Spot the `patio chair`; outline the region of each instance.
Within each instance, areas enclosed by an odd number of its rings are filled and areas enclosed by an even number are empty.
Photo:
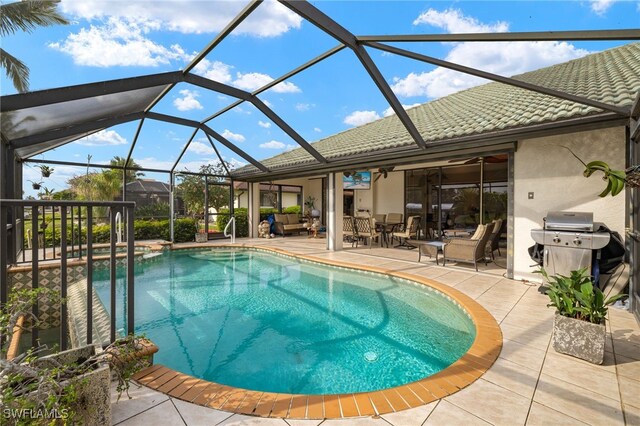
[[[409,241],[411,238],[416,239],[418,233],[420,222],[420,216],[409,216],[407,219],[407,223],[403,230],[392,232],[392,239],[397,237],[400,241],[400,244],[394,247],[405,247],[411,249],[416,248],[416,246],[410,244]]]
[[[369,240],[369,248],[372,248],[373,240],[375,238],[379,238],[380,234],[375,229],[374,219],[370,217],[355,217],[355,227],[358,237],[358,238],[367,239]]]
[[[357,247],[359,238],[357,231],[355,227],[355,222],[353,217],[349,216],[343,216],[343,241],[351,242],[353,248],[354,245]]]
[[[494,227],[487,244],[487,248],[490,253],[491,259],[495,261],[494,250],[498,250],[499,255],[501,255],[499,248],[499,242],[503,221],[502,219],[497,219],[493,221]]]
[[[376,223],[382,223],[386,222],[386,214],[374,214],[373,217],[375,219]]]
[[[487,265],[487,260],[485,254],[486,247],[494,228],[494,222],[484,225],[480,225],[471,239],[455,238],[447,241],[443,249],[443,266],[445,266],[447,261],[451,261],[473,263],[476,271],[478,271],[477,262],[482,259]]]

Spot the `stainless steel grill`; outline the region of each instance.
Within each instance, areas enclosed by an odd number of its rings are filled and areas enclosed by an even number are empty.
[[[545,225],[543,229],[533,229],[530,234],[536,243],[544,245],[543,258],[543,266],[550,275],[558,274],[569,275],[571,271],[586,267],[590,275],[594,250],[599,250],[608,244],[610,239],[610,232],[597,232],[598,227],[593,221],[593,213],[585,212],[572,212],[550,211],[544,221]]]

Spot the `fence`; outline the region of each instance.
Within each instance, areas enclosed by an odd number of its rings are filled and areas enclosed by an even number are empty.
[[[31,265],[31,288],[38,289],[40,279],[39,268],[41,261],[60,260],[60,294],[62,298],[67,298],[69,248],[73,257],[81,257],[84,246],[86,266],[86,324],[87,328],[86,343],[92,345],[93,337],[93,260],[94,252],[93,217],[94,209],[107,210],[110,230],[109,255],[110,275],[110,342],[116,340],[116,213],[124,212],[126,236],[127,296],[126,298],[127,334],[134,333],[134,214],[135,202],[98,202],[15,200],[0,200],[0,306],[7,302],[9,288],[8,271],[8,264],[26,263]],[[53,245],[51,254],[46,248],[46,239],[41,227],[40,216],[46,216],[49,211],[53,220]],[[60,346],[63,351],[68,347],[67,335],[68,329],[67,306],[63,303],[60,307],[61,311],[60,326]],[[30,230],[29,248],[24,248],[25,229]],[[38,330],[34,328],[31,337],[33,346],[37,346]],[[56,212],[59,212],[60,238],[56,238]],[[35,318],[39,318],[39,307],[37,301],[32,311]],[[30,217],[30,226],[26,228],[25,224],[29,222],[24,216]],[[40,245],[44,258],[40,259]]]

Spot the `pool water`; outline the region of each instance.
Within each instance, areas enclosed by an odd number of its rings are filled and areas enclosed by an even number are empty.
[[[475,339],[475,325],[463,310],[438,292],[427,287],[389,276],[317,264],[254,250],[169,251],[148,264],[135,264],[135,333],[143,333],[160,347],[154,361],[175,370],[210,381],[244,389],[286,393],[329,394],[371,391],[392,387],[418,380],[446,368],[466,352]],[[96,270],[94,287],[109,312],[109,270]],[[124,280],[125,270],[118,272],[117,310],[119,328],[125,323]]]

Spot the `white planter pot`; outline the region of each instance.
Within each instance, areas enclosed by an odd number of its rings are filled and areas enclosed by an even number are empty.
[[[557,313],[554,320],[553,337],[553,347],[556,352],[567,354],[590,362],[596,364],[602,364],[604,357],[604,351],[606,332],[604,324],[594,324],[589,322],[563,316]]]

